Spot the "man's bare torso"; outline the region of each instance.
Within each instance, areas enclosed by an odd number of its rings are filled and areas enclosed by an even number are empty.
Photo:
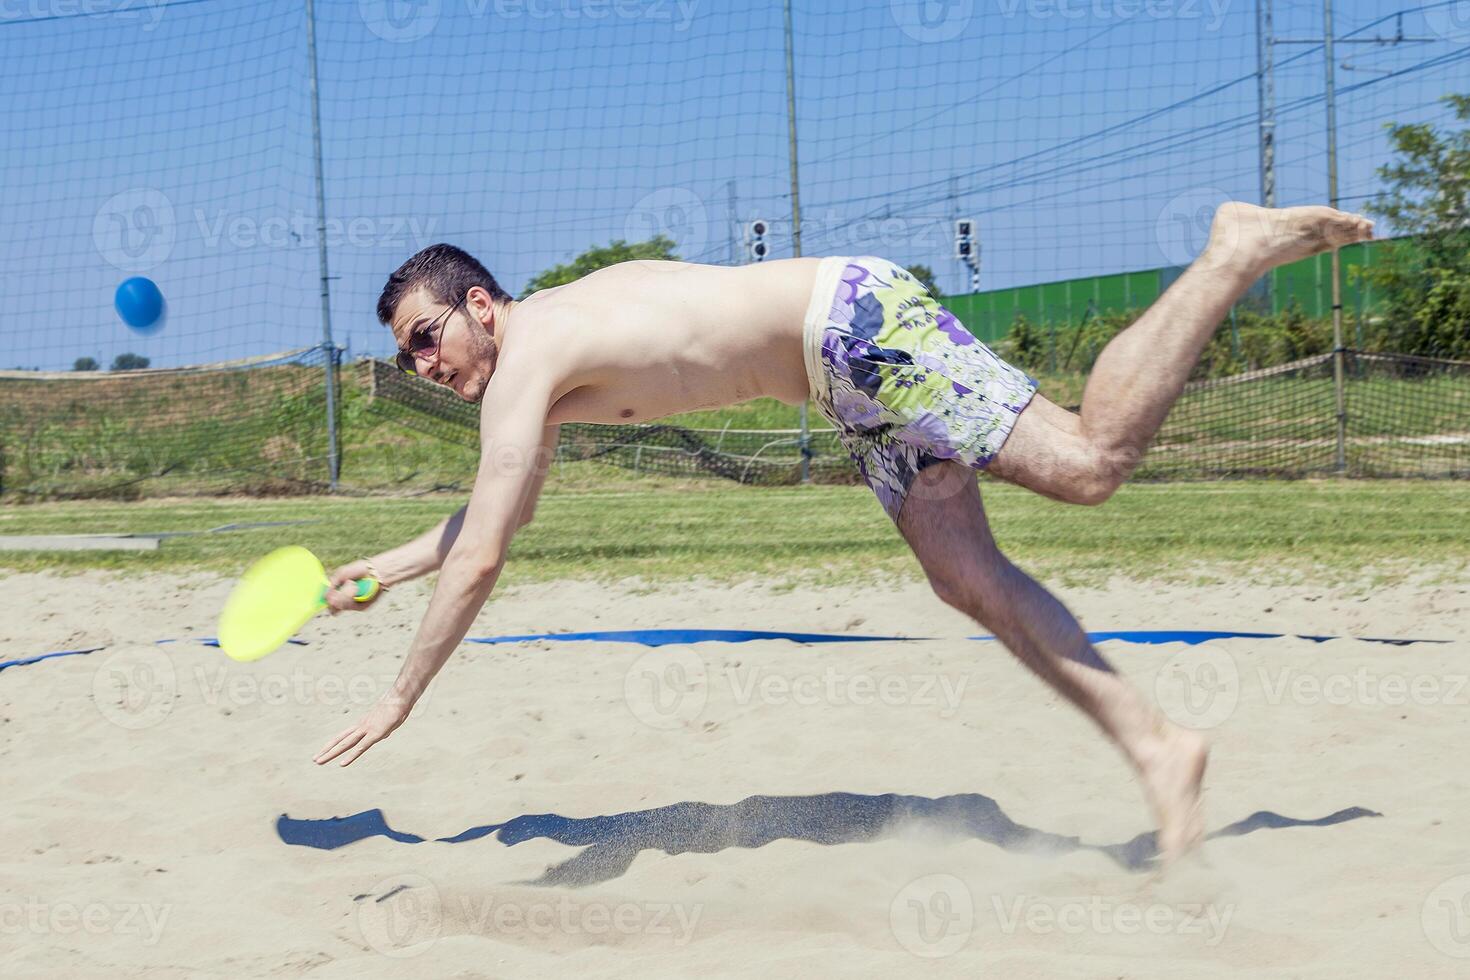
[[[661,261],[628,262],[601,270],[573,283],[538,293],[512,308],[504,341],[506,351],[533,336],[555,361],[553,369],[560,377],[559,395],[548,414],[547,423],[632,423],[769,396],[793,405],[807,399],[808,385],[802,349],[803,321],[815,280],[818,259],[791,259],[734,268]]]

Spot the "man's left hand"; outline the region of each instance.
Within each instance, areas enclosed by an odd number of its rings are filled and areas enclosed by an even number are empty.
[[[358,724],[349,727],[330,739],[314,760],[319,766],[342,756],[341,766],[348,766],[368,750],[374,744],[386,738],[396,730],[408,716],[413,707],[414,701],[395,691],[389,691],[368,713]]]

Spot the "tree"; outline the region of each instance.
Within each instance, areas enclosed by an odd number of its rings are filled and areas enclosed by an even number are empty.
[[[149,358],[128,352],[116,356],[113,361],[110,370],[115,371],[125,371],[145,369],[151,364]]]
[[[1384,290],[1388,320],[1375,340],[1383,347],[1400,352],[1454,358],[1470,358],[1470,208],[1470,125],[1454,131],[1441,131],[1428,124],[1390,125],[1389,136],[1398,160],[1378,170],[1387,187],[1369,207],[1371,212],[1388,220],[1396,230],[1414,236],[1384,245],[1384,260],[1359,271],[1364,280]],[[1452,95],[1445,98],[1459,123],[1470,123],[1470,95]]]
[[[80,357],[75,360],[72,371],[83,372],[97,371],[101,368],[98,361],[91,357]]]
[[[648,241],[631,244],[623,240],[616,240],[605,246],[594,247],[577,256],[572,262],[554,266],[534,276],[522,291],[520,298],[523,299],[537,291],[569,283],[600,269],[623,262],[635,260],[677,260],[676,243],[665,235],[658,235]]]
[[[939,298],[942,294],[935,282],[935,275],[931,268],[923,264],[914,264],[906,267],[907,271],[926,288],[931,295]]]

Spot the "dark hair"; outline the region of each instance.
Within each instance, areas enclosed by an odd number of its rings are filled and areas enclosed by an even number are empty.
[[[377,304],[377,315],[383,324],[389,324],[399,303],[405,294],[423,286],[437,303],[449,305],[464,297],[470,288],[477,286],[484,288],[495,302],[509,301],[510,297],[481,263],[466,252],[452,245],[441,243],[424,248],[405,262],[388,278]]]

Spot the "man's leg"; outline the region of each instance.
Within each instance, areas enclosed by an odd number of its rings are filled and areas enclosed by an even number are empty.
[[[976,619],[1045,682],[1084,711],[1121,750],[1139,775],[1160,828],[1158,838],[1160,853],[1168,860],[1200,842],[1204,833],[1199,790],[1206,762],[1206,743],[1195,733],[1172,724],[1101,658],[1067,608],[996,549],[981,502],[974,471],[958,463],[944,462],[924,469],[914,481],[897,520],[899,529],[917,557],[938,597]]]
[[[1372,223],[1364,218],[1320,206],[1271,210],[1233,202],[1221,207],[1215,216],[1209,243],[1197,261],[1137,321],[1113,339],[1099,355],[1085,389],[1080,414],[1075,415],[1038,396],[1021,416],[1007,441],[988,469],[994,475],[1056,498],[1079,503],[1098,503],[1107,498],[1136,466],[1179,395],[1208,341],[1235,302],[1262,276],[1277,266],[1372,237]]]

